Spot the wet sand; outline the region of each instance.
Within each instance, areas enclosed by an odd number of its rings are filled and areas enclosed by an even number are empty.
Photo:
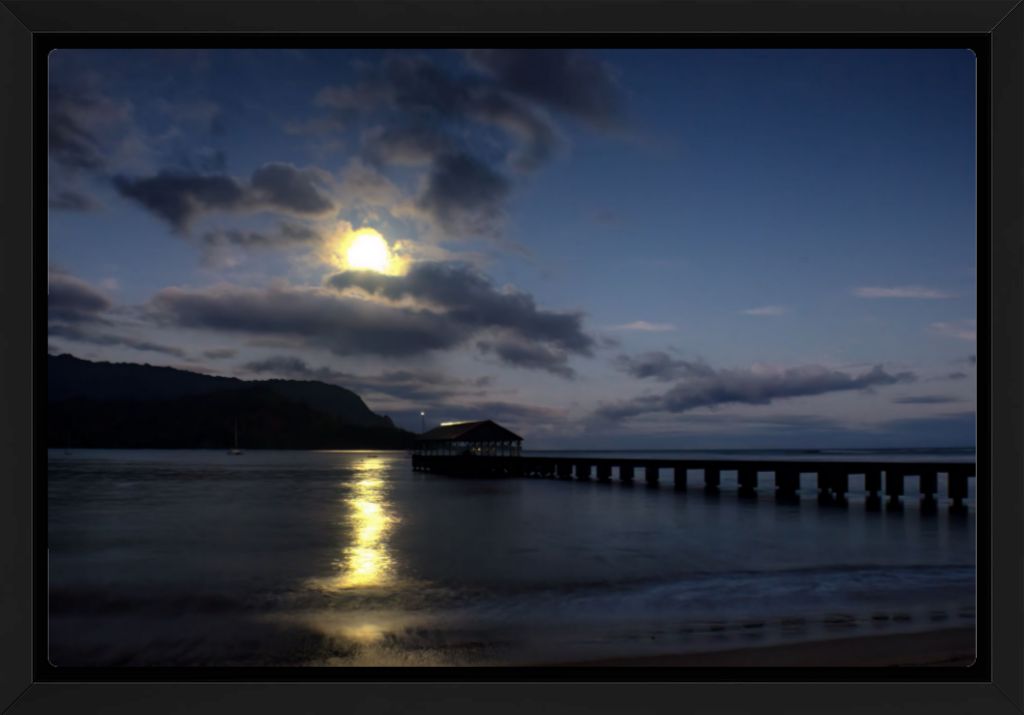
[[[975,661],[975,629],[971,627],[938,630],[918,633],[877,635],[789,644],[697,653],[598,660],[553,664],[563,666],[693,667],[898,667],[915,666],[968,667]]]

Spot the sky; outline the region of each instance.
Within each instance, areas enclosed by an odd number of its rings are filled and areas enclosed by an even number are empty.
[[[976,346],[975,56],[968,50],[513,49],[429,50],[74,50],[49,55],[48,348],[87,359],[152,364],[249,379],[313,379],[343,385],[407,430],[460,419],[493,419],[523,434],[527,448],[781,448],[973,446],[975,438]]]

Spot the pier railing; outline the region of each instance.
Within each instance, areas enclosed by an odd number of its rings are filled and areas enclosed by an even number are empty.
[[[812,474],[816,481],[818,501],[823,504],[846,505],[851,476],[863,476],[867,509],[881,509],[883,495],[887,498],[887,507],[892,510],[901,510],[907,478],[917,477],[922,511],[933,511],[937,506],[940,473],[946,475],[946,489],[951,511],[964,513],[969,479],[975,478],[976,468],[975,462],[938,462],[704,459],[671,459],[567,457],[534,456],[498,457],[413,454],[413,470],[440,474],[487,477],[526,477],[605,482],[615,481],[630,486],[639,476],[648,486],[659,486],[664,472],[668,472],[675,490],[688,489],[690,472],[701,472],[705,492],[716,493],[720,490],[722,472],[736,472],[737,494],[741,497],[757,497],[760,474],[774,474],[774,495],[780,501],[798,501],[802,475]]]

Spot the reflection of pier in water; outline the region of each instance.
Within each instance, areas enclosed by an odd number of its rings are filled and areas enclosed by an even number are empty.
[[[881,509],[883,495],[887,497],[887,509],[895,511],[902,509],[907,479],[916,477],[922,512],[936,512],[939,498],[939,474],[946,475],[946,491],[951,513],[966,513],[965,501],[968,495],[968,480],[975,477],[975,462],[831,461],[795,460],[656,459],[571,457],[499,456],[429,454],[413,454],[412,459],[413,470],[441,474],[486,477],[537,477],[587,482],[610,483],[614,477],[622,485],[631,485],[638,472],[649,486],[657,487],[666,471],[676,490],[685,491],[690,485],[690,472],[701,472],[704,491],[713,494],[719,493],[722,472],[735,472],[738,496],[757,497],[760,473],[771,473],[774,477],[774,495],[779,502],[799,503],[802,475],[813,474],[819,503],[825,505],[846,506],[851,476],[862,476],[867,510]]]

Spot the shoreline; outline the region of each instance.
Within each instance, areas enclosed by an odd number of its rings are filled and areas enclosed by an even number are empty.
[[[794,644],[776,644],[724,650],[651,656],[636,656],[543,664],[547,667],[673,667],[686,668],[719,667],[969,667],[976,659],[976,632],[974,626],[901,634],[882,634],[810,641]]]

